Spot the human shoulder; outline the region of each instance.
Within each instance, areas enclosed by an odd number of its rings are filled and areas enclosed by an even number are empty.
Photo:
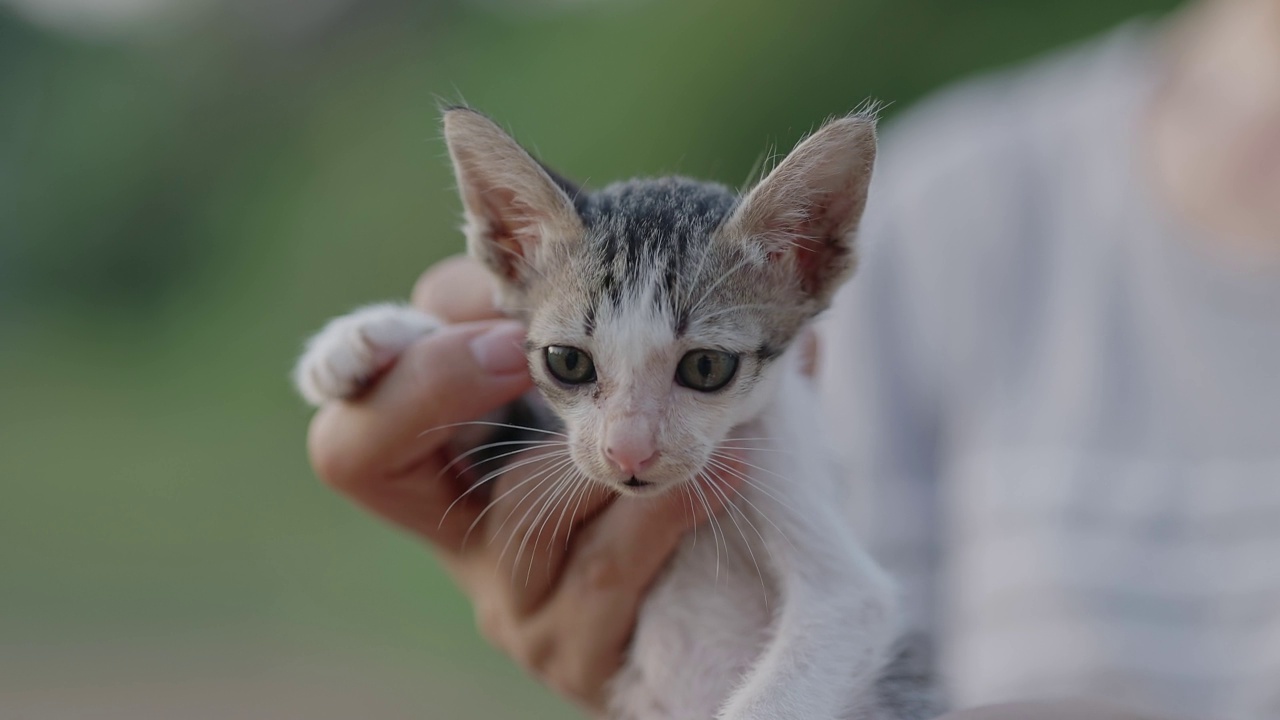
[[[1143,26],[1126,26],[1093,41],[1058,52],[1018,68],[991,73],[963,81],[924,100],[886,126],[864,227],[873,257],[880,242],[907,245],[901,252],[926,252],[935,260],[956,260],[1005,253],[1014,246],[1041,241],[1050,234],[1035,231],[1058,218],[1054,205],[1063,201],[1064,187],[1089,181],[1088,175],[1111,171],[1103,166],[1114,137],[1133,113],[1133,99],[1143,86],[1149,33]]]
[[[1098,125],[1115,122],[1117,115],[1131,112],[1133,95],[1142,88],[1149,43],[1148,28],[1134,24],[1026,64],[968,79],[928,97],[888,124],[882,140],[876,190],[892,202],[902,197],[913,200],[936,192],[979,187],[977,180],[1024,183],[1032,170],[1045,170],[1092,152]]]

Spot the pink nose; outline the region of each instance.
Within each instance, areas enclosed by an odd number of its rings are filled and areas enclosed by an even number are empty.
[[[657,454],[655,450],[651,439],[641,438],[616,439],[606,446],[605,453],[609,460],[623,473],[634,477],[653,465],[657,458]]]

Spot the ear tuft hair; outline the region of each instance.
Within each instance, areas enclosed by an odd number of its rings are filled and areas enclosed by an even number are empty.
[[[875,115],[871,112],[858,112],[829,122],[798,144],[764,179],[748,192],[719,233],[723,241],[754,243],[771,261],[784,264],[794,272],[801,291],[824,307],[837,287],[852,271],[856,263],[855,235],[866,201],[876,150]]]

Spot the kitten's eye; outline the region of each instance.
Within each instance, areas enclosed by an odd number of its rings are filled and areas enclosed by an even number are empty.
[[[677,379],[679,383],[692,389],[704,392],[711,392],[721,389],[732,380],[736,372],[739,360],[737,356],[729,353],[713,350],[694,350],[686,354],[681,360],[677,368]]]
[[[549,371],[555,378],[567,384],[581,384],[591,382],[597,378],[592,358],[584,351],[577,348],[565,346],[549,346],[544,351],[546,364]]]

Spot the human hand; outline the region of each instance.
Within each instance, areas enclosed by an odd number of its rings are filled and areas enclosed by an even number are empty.
[[[594,486],[556,497],[538,489],[558,471],[557,441],[511,457],[489,492],[466,492],[475,478],[449,465],[455,458],[450,441],[469,423],[523,395],[530,387],[520,324],[498,319],[490,277],[480,266],[463,257],[442,261],[422,276],[413,293],[412,305],[449,324],[413,344],[357,400],[324,404],[311,422],[308,451],[315,470],[324,481],[376,515],[428,541],[474,605],[480,633],[546,685],[593,713],[603,710],[605,685],[620,666],[643,596],[687,531],[720,507],[693,508],[681,493],[653,499],[616,498]]]

